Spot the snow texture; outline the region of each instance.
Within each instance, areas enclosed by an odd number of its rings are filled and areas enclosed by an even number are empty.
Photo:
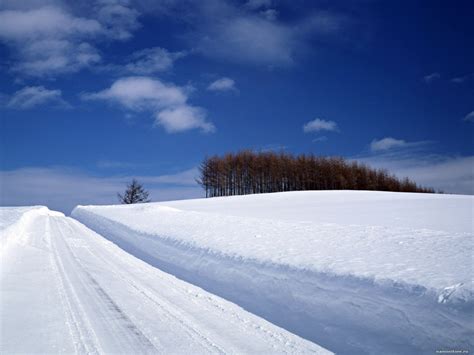
[[[1,267],[0,272],[0,353],[119,353],[138,354],[142,353],[185,354],[230,353],[304,353],[328,354],[329,352],[315,344],[300,338],[244,310],[238,306],[163,272],[132,256],[75,220],[43,207],[25,208],[0,208]]]
[[[281,193],[169,202],[127,206],[78,206],[73,212],[73,216],[132,254],[163,270],[234,302],[280,326],[338,353],[345,354],[389,354],[430,353],[445,349],[473,349],[474,330],[473,251],[473,196],[347,191]]]

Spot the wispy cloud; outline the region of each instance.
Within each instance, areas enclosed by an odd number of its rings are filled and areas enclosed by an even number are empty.
[[[88,16],[78,16],[67,10],[69,7],[56,4],[43,5],[39,2],[29,2],[21,7],[15,6],[11,7],[13,3],[7,2],[0,6],[0,41],[11,48],[12,58],[11,70],[14,74],[41,77],[76,72],[82,69],[98,63],[102,60],[102,56],[94,45],[95,40],[124,40],[130,38],[133,30],[139,27],[137,20],[138,12],[124,5],[118,1],[111,0],[104,2],[98,2],[91,6]]]
[[[315,39],[339,38],[339,34],[344,30],[347,35],[351,22],[348,17],[336,12],[322,10],[312,13],[299,13],[290,21],[278,19],[278,2],[256,0],[251,0],[244,3],[240,2],[221,0],[200,1],[192,2],[175,0],[164,3],[159,6],[148,6],[154,10],[176,18],[186,22],[190,30],[183,36],[193,51],[210,58],[242,64],[256,65],[270,68],[291,66],[296,62],[297,56],[313,48]]]
[[[319,142],[324,142],[328,140],[329,139],[325,136],[320,136],[322,137],[317,137],[312,140],[312,142],[316,143]]]
[[[175,61],[180,58],[186,55],[185,52],[172,52],[160,47],[154,47],[141,50],[136,52],[131,55],[130,60],[124,67],[125,70],[134,74],[147,75],[168,70],[172,68]]]
[[[474,156],[457,156],[437,155],[425,153],[411,153],[404,152],[400,153],[380,154],[355,159],[376,168],[385,169],[401,178],[408,177],[421,185],[434,188],[447,193],[474,194],[474,171],[471,166],[474,166]]]
[[[334,121],[324,120],[317,118],[313,120],[306,123],[303,127],[303,131],[306,133],[325,131],[337,131],[339,130],[336,122]]]
[[[206,114],[205,110],[199,107],[192,106],[187,103],[188,97],[189,89],[165,83],[159,80],[148,77],[125,77],[117,80],[107,89],[94,93],[85,93],[81,95],[84,100],[100,100],[118,104],[127,109],[134,111],[148,111],[154,114],[156,124],[163,127],[168,133],[175,133],[195,129],[199,129],[204,132],[213,132],[215,129],[214,125],[206,120]]]
[[[371,151],[376,152],[380,151],[384,151],[395,148],[400,148],[405,147],[409,144],[405,141],[400,139],[396,139],[391,137],[387,137],[382,139],[376,140],[376,139],[371,142],[370,147]]]
[[[467,75],[455,77],[450,80],[451,82],[457,84],[461,84],[467,81],[473,77],[474,77],[474,75],[473,74],[469,74]]]
[[[449,193],[474,194],[474,186],[472,182],[474,178],[474,170],[471,168],[474,161],[474,156],[453,156],[445,154],[433,153],[434,142],[430,141],[422,141],[408,142],[404,140],[389,137],[372,141],[370,145],[370,152],[358,157],[354,157],[355,160],[366,163],[374,168],[385,169],[401,178],[409,177],[419,184]]]
[[[440,79],[441,77],[440,73],[436,72],[429,74],[424,76],[423,78],[424,82],[429,84],[435,81]]]
[[[49,90],[42,86],[32,86],[28,87],[25,87],[15,92],[9,99],[6,105],[6,107],[14,109],[19,109],[23,110],[30,109],[42,105],[50,105],[55,107],[67,108],[71,106],[64,100],[63,101],[61,90]]]
[[[120,169],[131,168],[136,167],[136,164],[128,162],[113,160],[101,160],[97,161],[96,166],[100,169]]]
[[[416,149],[424,149],[433,143],[432,141],[422,141],[408,142],[402,139],[397,139],[390,137],[386,137],[381,139],[375,139],[371,142],[370,146],[370,150],[375,153],[382,152],[397,150],[412,151]]]
[[[2,183],[2,189],[0,189],[0,200],[2,205],[12,206],[25,205],[46,205],[53,209],[69,213],[77,204],[118,204],[117,193],[123,191],[132,178],[131,176],[118,176],[100,177],[70,168],[64,167],[54,168],[25,168],[7,171],[0,171],[0,179]],[[203,197],[202,189],[196,184],[195,179],[198,175],[197,169],[193,168],[176,174],[153,176],[135,176],[144,186],[148,190],[153,201],[157,201]]]
[[[207,89],[211,91],[222,91],[220,92],[227,91],[236,91],[237,89],[235,85],[235,81],[232,79],[227,77],[223,77],[211,82],[207,88]]]
[[[474,111],[473,111],[469,113],[464,117],[464,120],[470,122],[474,122]]]
[[[270,21],[276,21],[279,13],[276,9],[266,9],[261,11],[260,10],[260,14],[266,19]]]

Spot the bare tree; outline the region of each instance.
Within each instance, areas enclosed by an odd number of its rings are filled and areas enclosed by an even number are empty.
[[[137,180],[133,179],[131,183],[127,185],[127,188],[124,195],[118,194],[119,201],[123,204],[127,204],[144,203],[150,202],[149,198],[149,194]]]

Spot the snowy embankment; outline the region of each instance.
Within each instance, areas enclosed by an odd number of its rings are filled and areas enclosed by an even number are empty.
[[[129,252],[153,265],[236,303],[276,324],[339,353],[432,353],[436,350],[451,349],[473,349],[474,330],[473,261],[472,196],[465,196],[344,191],[318,192],[297,192],[169,202],[129,206],[79,206],[73,212],[73,216]]]
[[[0,353],[64,353],[91,354],[106,353],[149,354],[266,353],[307,353],[328,354],[329,352],[315,344],[300,338],[252,314],[233,304],[159,270],[127,253],[80,223],[57,212],[50,211],[45,207],[0,208],[0,242],[2,240],[0,278]]]

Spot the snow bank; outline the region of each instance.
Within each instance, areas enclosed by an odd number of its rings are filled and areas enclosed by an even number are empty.
[[[0,207],[0,254],[12,243],[18,242],[21,243],[22,237],[22,233],[33,221],[36,217],[41,215],[60,216],[64,216],[64,213],[49,210],[46,206],[27,206],[25,207]]]
[[[155,266],[239,304],[277,324],[338,353],[403,353],[432,352],[444,349],[472,349],[474,293],[472,283],[472,259],[473,237],[471,220],[473,197],[464,196],[332,191],[270,194],[128,206],[78,206],[73,212],[73,216],[131,253]]]

